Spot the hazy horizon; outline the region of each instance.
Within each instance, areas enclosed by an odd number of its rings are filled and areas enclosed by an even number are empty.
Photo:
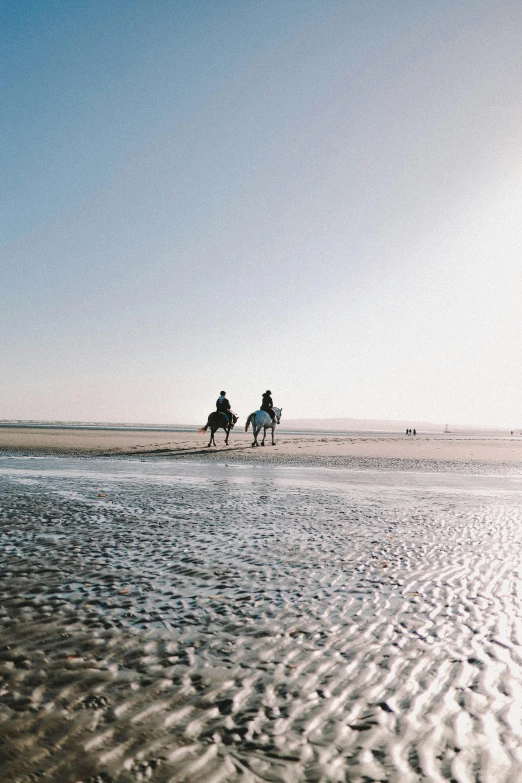
[[[340,418],[456,422],[511,429],[520,421],[522,272],[519,256],[522,214],[520,101],[522,5],[514,2],[404,0],[400,2],[333,0],[201,3],[125,0],[74,4],[29,2],[2,4],[2,163],[4,194],[1,208],[3,373],[0,382],[0,419],[195,422],[204,420],[222,388],[242,416],[258,407],[267,387],[288,418]]]
[[[419,434],[443,432],[447,426],[450,433],[455,434],[465,432],[513,432],[517,435],[521,434],[522,427],[500,427],[484,425],[480,426],[472,423],[443,423],[414,420],[357,419],[346,418],[318,418],[298,419],[294,418],[282,419],[280,429],[288,429],[318,431],[362,431],[403,432],[406,427],[417,428]],[[31,419],[0,419],[0,426],[30,425],[53,426],[61,425],[65,426],[124,427],[153,428],[200,427],[205,421],[185,423],[173,421],[156,422],[152,421],[126,421],[72,420],[57,419],[53,420]],[[247,414],[240,415],[239,428],[241,430],[242,419],[246,419]]]

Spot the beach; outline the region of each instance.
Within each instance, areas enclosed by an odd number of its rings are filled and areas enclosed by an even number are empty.
[[[2,562],[0,568],[0,742],[5,758],[0,780],[124,783],[135,781],[398,781],[451,780],[511,781],[522,778],[522,718],[519,695],[522,688],[522,657],[520,467],[504,461],[491,473],[463,461],[460,471],[430,469],[431,462],[417,460],[416,470],[331,466],[262,461],[260,448],[249,462],[220,457],[101,456],[4,453],[0,458]]]
[[[3,182],[2,371],[0,378],[0,783],[522,783],[522,495],[520,186],[519,163],[522,2],[300,2],[132,2],[7,2],[2,5]]]
[[[169,457],[175,459],[195,457],[216,460],[268,462],[282,464],[295,464],[351,466],[362,465],[415,467],[418,461],[433,463],[460,463],[497,466],[502,463],[515,468],[522,463],[522,435],[419,434],[414,437],[399,433],[295,433],[276,429],[276,445],[272,447],[270,430],[267,434],[265,447],[252,448],[252,431],[244,433],[244,426],[239,425],[231,433],[228,447],[224,443],[224,430],[216,432],[216,447],[207,448],[209,434],[192,430],[176,431],[136,428],[132,429],[36,427],[0,427],[0,451],[41,454],[114,455],[135,455]]]

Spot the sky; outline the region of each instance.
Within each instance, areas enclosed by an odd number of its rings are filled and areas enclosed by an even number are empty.
[[[267,387],[286,418],[376,418],[522,427],[522,315],[522,5],[516,0],[235,0],[81,0],[4,0],[0,5],[1,114],[0,295],[0,419],[22,419],[203,424],[222,388],[242,418],[257,408]]]

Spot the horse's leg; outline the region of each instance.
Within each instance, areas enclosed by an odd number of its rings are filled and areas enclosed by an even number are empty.
[[[271,428],[272,434],[272,445],[275,445],[274,435],[275,431],[275,426],[272,426],[272,430]]]
[[[211,446],[213,435],[213,431],[211,426],[210,431],[210,437],[208,445],[207,443],[207,448]]]
[[[230,432],[230,425],[229,427],[225,429],[226,435],[225,441],[225,445],[228,445],[228,440]]]
[[[267,428],[265,427],[264,426],[263,433],[263,439],[261,445],[263,446],[265,445],[265,441]]]
[[[259,445],[257,441],[257,438],[260,428],[256,428],[256,426],[254,422],[253,430],[254,436],[254,440],[252,444],[253,447]]]

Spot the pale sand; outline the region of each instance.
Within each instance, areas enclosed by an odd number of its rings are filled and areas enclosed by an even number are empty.
[[[229,446],[224,446],[224,432],[220,431],[216,434],[217,448],[207,449],[208,434],[195,432],[134,431],[8,428],[0,428],[0,450],[37,453],[102,454],[126,455],[145,454],[178,457],[189,457],[205,455],[234,460],[317,463],[325,462],[342,464],[353,459],[452,462],[501,463],[522,463],[522,437],[483,437],[459,435],[419,435],[413,438],[402,435],[339,435],[311,434],[301,435],[276,432],[276,445],[271,447],[269,434],[264,448],[252,448],[252,435],[241,428],[231,433]]]

